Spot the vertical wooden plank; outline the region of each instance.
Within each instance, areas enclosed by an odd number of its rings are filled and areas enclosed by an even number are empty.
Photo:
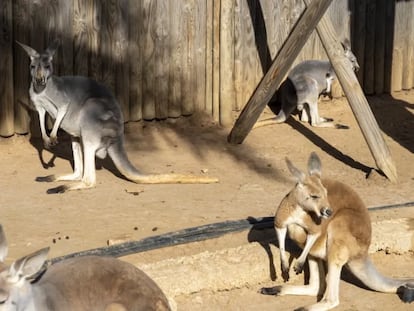
[[[156,117],[155,108],[155,98],[154,91],[156,91],[154,80],[154,69],[155,67],[154,50],[155,45],[152,36],[152,27],[153,11],[155,10],[158,0],[144,0],[141,2],[142,6],[142,62],[143,70],[142,68],[143,78],[143,98],[142,115],[144,120],[152,120]]]
[[[233,60],[234,50],[233,39],[233,34],[234,2],[231,0],[221,0],[220,32],[220,124],[224,126],[229,126],[233,123],[232,112],[234,105],[234,97]]]
[[[374,94],[375,69],[374,65],[375,45],[375,30],[376,0],[368,0],[367,5],[367,19],[366,40],[365,53],[364,76],[364,90],[366,94]]]
[[[255,33],[257,1],[253,0],[248,0],[246,1],[242,1],[242,6],[243,18],[242,23],[240,32],[241,32],[242,45],[240,47],[239,57],[242,68],[241,75],[241,86],[242,92],[239,105],[240,109],[241,109],[245,106],[252,94],[260,78],[264,75],[262,70],[259,79],[256,75],[256,68],[261,65],[258,52],[256,45]]]
[[[213,98],[212,102],[213,110],[213,119],[219,122],[220,118],[220,96],[219,98],[220,90],[220,22],[221,4],[221,0],[213,1]]]
[[[117,15],[119,11],[117,0],[110,0],[106,1],[102,1],[102,10],[100,38],[100,55],[103,59],[102,64],[102,83],[107,87],[112,90],[118,99],[118,95],[116,92],[116,86],[115,82],[117,69],[116,59],[114,53],[114,46],[117,19]],[[122,107],[122,111],[124,112],[124,107]]]
[[[151,30],[154,43],[154,52],[155,64],[154,68],[155,84],[152,86],[156,88],[154,91],[155,99],[155,114],[157,119],[166,119],[168,116],[168,104],[169,66],[170,59],[169,58],[168,50],[170,36],[169,35],[169,23],[170,13],[169,8],[170,0],[157,0],[157,5],[154,11],[154,19],[152,24],[153,26]]]
[[[384,69],[384,92],[390,93],[392,89],[391,83],[392,79],[392,63],[393,51],[395,19],[395,5],[394,1],[385,1],[385,19],[387,22],[385,29],[385,36]]]
[[[386,12],[385,13],[386,5],[387,0],[377,0],[376,7],[376,14],[375,21],[376,19],[375,40],[375,48],[374,61],[375,65],[374,78],[374,89],[376,94],[382,94],[384,91],[384,72],[385,50],[385,27],[386,23],[385,22]]]
[[[87,47],[89,51],[88,55],[89,59],[89,76],[94,79],[101,82],[103,81],[102,62],[106,60],[101,54],[100,47],[101,43],[101,39],[100,35],[102,27],[102,2],[99,0],[90,0],[90,12],[86,15],[88,19],[85,24],[89,26]]]
[[[413,68],[414,60],[414,17],[413,19],[414,13],[414,2],[410,0],[409,5],[409,12],[410,17],[408,20],[408,25],[407,29],[409,29],[409,40],[408,38],[407,44],[409,51],[409,72],[410,78],[409,76],[410,81],[408,85],[410,89],[414,87],[414,66]]]
[[[191,115],[195,109],[195,104],[194,106],[196,88],[195,57],[194,48],[195,50],[196,23],[195,19],[196,3],[193,1],[188,1],[184,3],[182,14],[183,34],[186,38],[183,51],[183,58],[182,62],[183,68],[182,93],[183,96],[182,101],[182,114],[185,116]]]
[[[205,100],[205,112],[211,116],[213,116],[213,12],[214,10],[213,5],[213,1],[206,0],[206,34],[205,38],[206,54],[206,65]]]
[[[393,51],[392,68],[391,85],[392,91],[400,91],[402,88],[402,84],[403,60],[404,40],[405,24],[403,23],[405,14],[404,11],[405,7],[404,2],[400,1],[395,1],[395,13],[394,34]]]
[[[0,76],[2,80],[0,84],[0,136],[10,136],[14,134],[14,110],[13,87],[13,43],[12,4],[12,0],[0,0],[0,19],[2,31],[0,35]]]
[[[205,96],[206,80],[206,51],[205,40],[206,36],[207,8],[205,0],[198,0],[196,4],[195,27],[195,35],[194,56],[195,54],[194,69],[196,85],[195,92],[196,90],[194,101],[195,99],[195,109],[198,113],[204,111],[205,107],[206,100]]]
[[[170,37],[169,56],[170,54],[170,67],[168,81],[169,81],[168,110],[168,116],[174,118],[181,116],[182,88],[183,70],[182,63],[185,41],[186,38],[183,35],[183,24],[180,18],[183,2],[180,1],[170,6],[170,10],[171,18],[169,19]]]
[[[74,54],[74,66],[73,70],[74,74],[79,75],[88,76],[89,69],[88,62],[88,32],[87,34],[88,21],[90,14],[90,0],[74,0],[74,9],[73,32],[74,40],[73,44]]]
[[[30,131],[29,122],[30,122],[28,110],[31,105],[29,97],[29,85],[30,81],[29,76],[29,59],[26,53],[22,48],[15,46],[13,57],[14,57],[13,65],[14,69],[14,131],[19,134],[26,134]],[[24,43],[29,43],[29,33],[27,29],[29,22],[29,5],[27,0],[16,0],[13,4],[13,23],[14,41],[18,41]]]
[[[130,85],[130,104],[129,108],[130,112],[130,121],[138,121],[142,119],[142,60],[141,56],[142,51],[142,47],[140,43],[142,37],[141,26],[142,14],[141,1],[129,0],[129,10],[130,14],[129,19],[129,43],[128,47],[130,75],[129,77]]]
[[[414,34],[412,26],[413,26],[413,3],[410,1],[406,1],[404,4],[405,8],[404,12],[405,26],[404,36],[405,36],[404,52],[403,57],[404,55],[403,75],[402,80],[402,88],[407,91],[413,87],[413,74],[414,70],[413,66],[414,62],[414,53],[413,49],[414,41]]]
[[[244,51],[245,47],[244,45],[245,23],[247,23],[246,19],[244,15],[244,5],[243,7],[244,0],[235,0],[234,13],[234,77],[235,99],[235,110],[239,111],[244,103],[243,102],[244,98],[243,93],[243,74],[244,60]]]
[[[115,93],[123,112],[125,122],[130,121],[129,114],[130,114],[129,107],[129,71],[128,62],[130,61],[128,58],[128,9],[128,0],[116,0],[113,4],[114,11],[113,9],[111,16],[113,33],[112,38],[112,55],[115,68]]]

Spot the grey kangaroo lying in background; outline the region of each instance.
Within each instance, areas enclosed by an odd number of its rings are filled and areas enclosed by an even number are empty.
[[[57,40],[47,49],[42,54],[28,46],[18,42],[31,58],[30,71],[32,79],[29,92],[32,101],[39,115],[41,133],[45,146],[57,144],[57,132],[60,127],[71,136],[74,161],[74,170],[73,174],[59,176],[55,175],[39,178],[40,181],[77,181],[77,182],[51,189],[47,192],[64,192],[68,190],[82,189],[94,187],[96,183],[95,156],[102,159],[109,155],[116,167],[128,180],[138,183],[213,183],[219,181],[215,178],[204,176],[183,175],[175,174],[157,174],[147,175],[140,172],[132,165],[126,154],[124,146],[124,120],[118,103],[111,91],[103,85],[91,79],[81,76],[53,76],[53,57],[58,46]],[[49,137],[46,132],[45,123],[45,117],[46,111],[55,121]]]
[[[112,258],[93,256],[78,257],[59,262],[49,267],[44,271],[43,267],[48,255],[49,248],[45,248],[16,260],[9,267],[3,263],[7,255],[7,244],[4,232],[0,224],[0,310],[9,311],[15,310],[26,311],[88,311],[92,310],[101,311],[164,311],[171,310],[168,300],[156,283],[143,272],[131,264]]]
[[[363,202],[356,192],[348,186],[340,182],[328,179],[321,179],[321,161],[316,154],[312,153],[308,162],[308,175],[293,166],[291,162],[287,160],[288,168],[295,178],[297,183],[281,202],[276,212],[274,224],[279,244],[282,270],[286,281],[288,277],[289,264],[285,252],[285,241],[287,232],[290,238],[304,249],[294,268],[297,273],[301,272],[307,256],[308,260],[310,277],[308,285],[285,285],[262,289],[262,294],[283,295],[303,295],[316,296],[320,293],[324,292],[322,299],[316,304],[299,309],[317,311],[332,309],[339,304],[339,288],[342,267],[346,265],[349,269],[364,285],[373,290],[381,292],[402,294],[403,301],[410,302],[414,299],[414,279],[399,279],[389,278],[379,273],[369,258],[368,251],[371,241],[371,220],[367,209]],[[325,273],[323,262],[326,262],[327,272]]]
[[[289,73],[287,78],[280,86],[276,94],[276,101],[280,104],[281,108],[277,116],[267,119],[259,121],[255,124],[254,128],[279,123],[285,122],[290,115],[297,109],[301,114],[301,122],[310,122],[312,126],[319,127],[332,127],[343,128],[343,126],[335,125],[332,119],[324,118],[319,116],[318,107],[318,99],[321,94],[329,94],[331,91],[331,87],[334,79],[336,79],[336,75],[330,62],[319,60],[308,60],[300,63],[293,68]],[[345,55],[349,61],[354,71],[359,70],[359,65],[355,56],[350,49],[349,41],[345,41],[342,45],[343,46]]]

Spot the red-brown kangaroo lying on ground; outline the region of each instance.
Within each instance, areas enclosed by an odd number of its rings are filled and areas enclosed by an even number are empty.
[[[217,178],[202,176],[171,174],[143,174],[134,167],[127,157],[124,146],[124,120],[119,104],[110,90],[102,84],[83,76],[53,76],[53,57],[60,42],[56,41],[47,49],[42,54],[28,46],[18,42],[23,48],[31,59],[30,70],[32,79],[29,91],[30,97],[39,115],[42,138],[46,146],[57,144],[57,134],[59,127],[71,136],[74,161],[74,173],[66,175],[53,175],[37,179],[41,181],[76,181],[76,182],[55,188],[49,189],[48,193],[63,192],[70,190],[90,188],[96,186],[95,156],[103,159],[109,155],[119,172],[129,180],[138,183],[160,184],[165,183],[211,183],[218,182]],[[45,119],[46,111],[55,121],[49,137],[46,132]]]
[[[294,268],[297,273],[301,272],[305,261],[308,256],[310,278],[308,285],[297,286],[291,285],[285,285],[262,289],[262,294],[285,295],[305,295],[316,296],[325,289],[323,297],[319,302],[313,305],[299,309],[316,311],[332,309],[339,304],[339,286],[342,267],[346,265],[353,274],[365,285],[372,290],[389,293],[400,293],[409,303],[413,299],[414,279],[395,279],[386,277],[380,274],[370,260],[368,253],[368,249],[371,242],[371,223],[368,210],[356,192],[346,185],[340,182],[328,179],[321,179],[321,162],[317,154],[311,153],[308,163],[308,175],[298,169],[287,159],[287,164],[290,171],[298,182],[282,201],[276,212],[274,225],[279,243],[282,271],[286,280],[288,274],[289,264],[285,254],[285,241],[287,232],[290,238],[303,248],[302,252]],[[326,262],[326,280],[318,277],[325,274],[322,261]]]
[[[54,264],[43,271],[42,267],[46,260],[49,248],[42,249],[34,253],[18,259],[9,266],[3,264],[4,260],[7,255],[7,244],[3,229],[0,224],[0,310],[9,311],[15,310],[24,311],[142,311],[166,311],[171,310],[167,299],[156,283],[143,272],[131,264],[112,258],[93,256],[77,257]]]

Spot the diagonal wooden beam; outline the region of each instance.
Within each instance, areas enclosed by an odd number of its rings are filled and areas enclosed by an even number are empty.
[[[242,143],[250,131],[265,107],[268,103],[287,72],[296,58],[312,32],[328,8],[332,0],[313,0],[308,6],[302,15],[277,55],[270,68],[261,81],[250,99],[242,111],[228,137],[228,142],[233,144]]]
[[[374,116],[360,85],[355,74],[352,69],[347,58],[343,54],[343,48],[338,40],[337,35],[331,21],[328,16],[323,16],[317,27],[317,31],[323,45],[353,112],[378,168],[386,175],[391,182],[397,182],[397,171],[389,150],[387,146]],[[306,5],[312,5],[311,0],[303,0]]]

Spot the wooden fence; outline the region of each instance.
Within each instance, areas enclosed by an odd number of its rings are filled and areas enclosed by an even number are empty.
[[[27,108],[30,104],[28,96],[29,80],[27,55],[15,44],[15,39],[42,51],[54,38],[59,38],[62,44],[56,56],[55,67],[59,75],[77,74],[89,76],[104,83],[114,91],[122,107],[126,121],[133,121],[172,118],[190,115],[197,111],[203,111],[225,126],[233,123],[233,111],[242,109],[306,6],[302,0],[64,0],[0,0],[0,12],[2,31],[0,38],[0,136],[10,136],[15,133],[24,134],[30,132]],[[340,36],[352,38],[355,52],[361,65],[358,77],[366,93],[371,94],[414,88],[414,29],[413,25],[414,1],[364,0],[335,0],[327,12]],[[313,34],[296,61],[314,58],[318,59],[327,58],[317,35]]]

